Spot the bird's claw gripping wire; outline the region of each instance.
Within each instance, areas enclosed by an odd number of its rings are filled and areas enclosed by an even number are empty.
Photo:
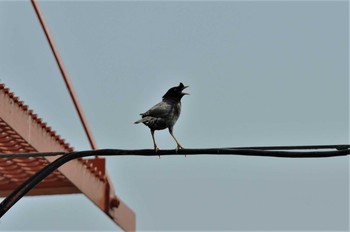
[[[176,153],[180,150],[184,148],[179,144],[177,144],[176,151]]]
[[[158,153],[159,149],[155,143],[154,145],[154,152],[157,153]],[[160,154],[158,155],[159,157],[160,160]]]
[[[176,151],[177,154],[179,152],[177,151],[184,149],[180,144],[177,144]],[[186,158],[186,153],[185,156]]]

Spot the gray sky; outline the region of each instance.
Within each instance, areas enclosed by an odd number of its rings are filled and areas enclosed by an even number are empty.
[[[175,127],[174,133],[185,148],[197,148],[237,146],[336,144],[349,143],[348,16],[348,1],[304,1],[196,2],[135,2],[123,1],[88,2],[47,1],[39,2],[84,109],[99,148],[152,148],[151,134],[146,126],[133,124],[140,114],[160,101],[167,89],[182,82],[190,87],[182,102],[182,114]],[[347,157],[320,159],[286,159],[231,156],[227,157],[200,156],[188,157],[109,157],[107,165],[118,196],[137,213],[137,229],[145,230],[349,230],[349,161]],[[90,148],[30,2],[18,2],[0,1],[0,79],[79,151]],[[82,195],[22,198],[0,221],[0,230],[115,230],[116,226],[88,200]],[[175,148],[175,144],[167,131],[156,132],[156,139],[161,150]]]

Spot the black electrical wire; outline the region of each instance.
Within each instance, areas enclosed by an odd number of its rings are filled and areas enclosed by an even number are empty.
[[[303,150],[339,150],[345,150],[350,148],[350,145],[346,144],[340,144],[338,145],[316,145],[294,146],[271,146],[249,147],[234,147],[218,148],[196,149],[189,149],[179,150],[178,152],[174,152],[174,150],[160,150],[155,154],[153,150],[131,150],[109,149],[105,149],[90,151],[92,152],[96,152],[96,155],[107,156],[107,153],[112,153],[109,155],[124,155],[149,156],[156,155],[154,156],[163,155],[170,155],[185,154],[189,152],[205,151],[210,152],[207,154],[216,154],[212,151],[216,150],[223,155],[228,150],[228,154],[232,154],[231,150],[239,151],[248,150],[276,151]],[[6,153],[0,154],[0,158],[19,158],[40,157],[55,156],[68,154],[64,152],[32,152],[30,153]],[[245,152],[245,154],[258,155],[259,151],[251,153],[251,152]],[[300,153],[297,153],[298,157],[296,158],[303,158],[299,157]],[[306,154],[311,154],[310,152]]]
[[[198,149],[182,149],[177,151],[175,150],[160,150],[156,152],[150,149],[140,150],[103,149],[98,150],[82,151],[66,153],[39,171],[19,186],[8,196],[0,203],[0,218],[19,200],[46,177],[58,168],[67,162],[74,159],[91,156],[128,156],[132,155],[143,156],[153,156],[176,155],[236,155],[253,156],[268,157],[291,158],[321,158],[330,157],[345,156],[350,154],[349,145],[330,145],[326,146],[309,146],[287,147],[250,147],[250,149],[246,148],[220,148]],[[280,149],[289,150],[301,149],[302,150],[313,149],[313,151],[284,151]],[[318,149],[327,149],[327,151],[314,151]],[[27,153],[29,158],[34,153]],[[44,156],[50,153],[40,153]],[[51,153],[52,154],[57,155],[62,153],[57,153]]]

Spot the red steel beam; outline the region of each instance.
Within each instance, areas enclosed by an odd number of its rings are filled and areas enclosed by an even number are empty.
[[[64,166],[70,166],[72,166],[65,171],[65,167],[61,167],[59,170],[69,179],[100,208],[116,222],[122,229],[129,231],[134,231],[136,228],[135,218],[135,213],[130,209],[121,201],[115,195],[113,186],[107,173],[105,175],[105,182],[104,188],[107,187],[104,192],[104,196],[99,197],[100,190],[96,192],[96,185],[90,185],[90,188],[86,188],[86,186],[80,182],[85,179],[92,180],[93,178],[86,176],[86,173],[74,172],[75,168],[72,161]],[[50,33],[39,6],[36,0],[31,0],[32,4],[37,15],[40,23],[43,29],[61,73],[74,104],[87,136],[92,149],[97,149],[97,146],[87,122],[86,118],[81,107],[70,80],[68,73],[64,67],[63,61],[59,54],[58,50]],[[54,161],[49,157],[46,158],[51,162]],[[101,203],[101,198],[103,199]]]
[[[70,188],[61,188],[62,186],[50,184],[51,185],[46,187],[53,187],[49,193],[42,189],[38,189],[32,192],[32,194],[43,194],[75,193],[80,191],[86,196],[118,225],[125,231],[136,231],[136,215],[129,207],[116,196],[111,180],[105,169],[105,159],[99,158],[92,159],[72,160],[57,169],[74,185]],[[67,144],[49,127],[36,115],[22,102],[18,102],[18,98],[14,97],[13,93],[9,93],[8,89],[2,89],[0,84],[0,119],[6,123],[8,127],[15,132],[27,143],[33,148],[33,151],[46,152],[55,152],[59,151],[68,152],[73,149]],[[58,157],[53,156],[44,158],[50,162],[52,162]]]
[[[50,33],[48,29],[48,27],[45,21],[42,13],[38,4],[35,0],[31,0],[33,6],[43,29],[52,51],[61,73],[73,102],[78,114],[84,129],[87,136],[92,149],[94,150],[98,148],[97,147],[95,140],[89,127],[88,124],[87,120],[84,114],[81,106],[78,100],[77,96],[75,92],[72,84],[69,77],[67,70],[65,69],[63,61],[59,54],[58,50],[56,46],[53,38]]]

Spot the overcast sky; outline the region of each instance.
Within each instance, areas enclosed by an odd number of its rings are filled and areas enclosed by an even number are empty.
[[[182,113],[173,131],[182,145],[187,148],[287,145],[340,144],[349,143],[349,72],[348,19],[349,5],[347,1],[261,1],[189,2],[85,1],[44,1],[40,5],[80,100],[99,148],[153,148],[152,141],[148,127],[133,124],[142,113],[158,102],[168,89],[182,82],[190,87],[182,101]],[[292,159],[228,156],[192,156],[167,157],[107,157],[108,170],[119,197],[136,212],[138,230],[349,230],[349,157],[317,159]],[[30,1],[0,1],[0,79],[77,150],[90,148]],[[18,202],[0,221],[0,230],[114,230],[118,227],[83,195],[61,195],[45,197],[27,197]],[[167,131],[156,131],[156,139],[160,149],[173,149],[175,144]]]

